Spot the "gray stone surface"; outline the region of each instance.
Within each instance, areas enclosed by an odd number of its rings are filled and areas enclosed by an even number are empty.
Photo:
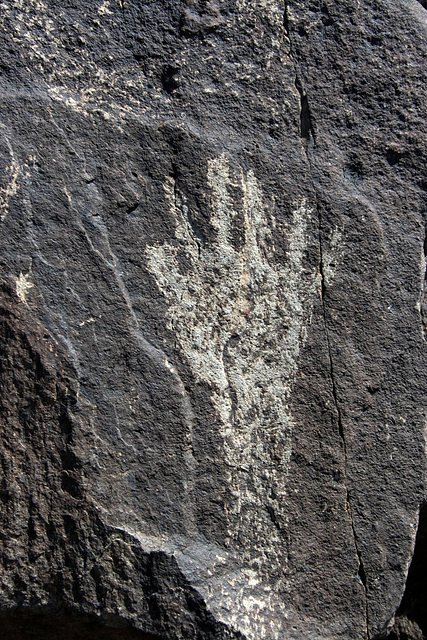
[[[71,615],[82,638],[93,619],[165,639],[356,640],[387,636],[403,596],[425,491],[425,350],[426,72],[427,11],[417,0],[340,0],[320,2],[268,0],[74,0],[1,1],[0,165],[1,402],[2,440],[0,611],[11,629],[21,614],[27,622],[45,616],[44,628],[66,627]],[[419,627],[411,620],[397,625],[395,634]]]

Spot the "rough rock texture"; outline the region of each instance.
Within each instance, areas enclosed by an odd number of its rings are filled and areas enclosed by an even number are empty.
[[[36,637],[291,640],[358,640],[384,637],[417,640],[427,632],[422,606],[425,533],[420,534],[405,593],[425,490],[425,347],[426,79],[427,10],[415,0],[53,0],[1,1],[0,161],[1,411],[2,438],[0,616],[2,627],[18,640]]]

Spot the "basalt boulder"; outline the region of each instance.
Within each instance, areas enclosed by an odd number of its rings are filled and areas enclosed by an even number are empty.
[[[360,640],[380,638],[420,640],[426,633],[426,454],[425,423],[426,79],[427,10],[417,0],[31,0],[0,3],[0,360],[1,394],[0,623],[10,638],[213,640]]]

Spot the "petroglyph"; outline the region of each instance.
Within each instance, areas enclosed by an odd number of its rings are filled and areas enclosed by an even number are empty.
[[[29,279],[30,274],[24,274],[21,272],[19,276],[16,280],[16,293],[20,300],[25,304],[27,304],[27,297],[29,290],[35,286]]]
[[[85,19],[73,22],[71,40],[67,40],[67,22],[68,14],[66,6],[59,12],[52,11],[48,3],[38,0],[8,0],[8,2],[0,2],[0,26],[8,33],[10,38],[20,50],[22,58],[32,68],[42,75],[46,83],[47,92],[54,100],[63,102],[68,108],[88,116],[93,108],[107,120],[111,117],[110,110],[120,117],[142,107],[138,94],[141,87],[145,85],[145,78],[136,65],[129,64],[119,75],[116,70],[110,71],[111,56],[106,56],[107,64],[103,66],[87,44],[87,39],[98,29],[109,29],[114,16],[113,9],[122,7],[119,2],[104,2],[95,8],[95,16],[88,31]],[[112,92],[119,100],[111,100]]]
[[[21,163],[16,156],[9,139],[6,127],[0,122],[0,128],[5,144],[4,155],[9,154],[9,164],[4,168],[4,172],[7,183],[0,187],[0,222],[4,222],[8,214],[11,199],[18,193],[23,181],[27,180],[31,174],[30,165],[26,162]],[[33,165],[35,160],[34,156],[29,156],[27,161]]]
[[[148,266],[169,305],[166,322],[176,336],[183,354],[197,379],[209,383],[223,439],[224,454],[229,473],[227,480],[234,496],[230,509],[236,524],[230,531],[230,544],[250,542],[252,553],[245,549],[249,559],[258,565],[279,543],[279,527],[286,524],[286,514],[282,514],[277,496],[283,492],[291,450],[291,419],[288,402],[300,350],[313,301],[317,293],[317,272],[303,275],[307,224],[313,213],[304,198],[294,206],[292,223],[287,236],[287,260],[282,265],[277,261],[273,233],[276,223],[274,212],[264,202],[262,191],[252,170],[232,172],[225,154],[209,162],[207,176],[212,201],[210,223],[215,233],[214,240],[202,243],[190,224],[186,200],[170,177],[165,182],[166,197],[176,222],[175,237],[177,241],[147,247]],[[232,242],[233,225],[239,216],[243,227],[243,241],[238,249]],[[189,266],[186,274],[178,264],[181,256]],[[239,202],[229,194],[239,192]]]
[[[20,169],[18,165],[13,161],[6,169],[9,176],[9,180],[6,186],[0,189],[0,218],[1,222],[3,222],[8,212],[9,202],[12,197],[17,194],[18,188],[18,178],[20,173]]]

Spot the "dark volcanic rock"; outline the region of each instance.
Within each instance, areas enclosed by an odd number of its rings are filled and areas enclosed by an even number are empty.
[[[0,163],[1,409],[2,437],[0,622],[10,637],[215,639],[314,640],[418,637],[427,631],[420,596],[425,536],[422,523],[409,576],[425,487],[425,280],[426,11],[417,0],[344,0],[313,2],[270,0],[106,1],[13,0],[1,3]]]

